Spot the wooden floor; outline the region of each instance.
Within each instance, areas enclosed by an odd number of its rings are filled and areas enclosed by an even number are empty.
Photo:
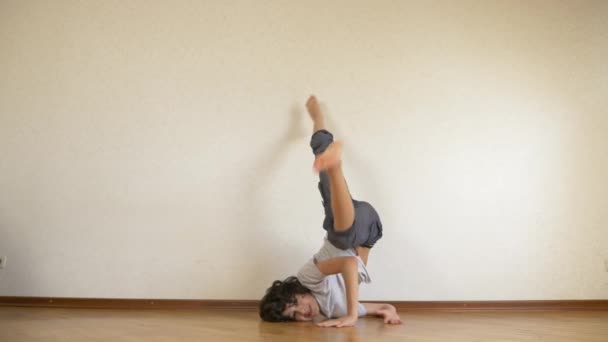
[[[261,323],[255,311],[218,310],[127,310],[0,307],[0,342],[40,341],[50,342],[91,341],[113,341],[117,342],[191,341],[204,342],[227,341],[425,341],[556,341],[591,341],[608,342],[608,311],[568,312],[447,312],[415,311],[403,313],[404,326],[389,326],[374,318],[361,319],[354,328],[318,328],[309,323]]]

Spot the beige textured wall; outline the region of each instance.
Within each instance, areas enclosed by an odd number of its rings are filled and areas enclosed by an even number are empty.
[[[362,299],[429,300],[608,299],[608,63],[608,2],[604,1],[122,1],[5,1],[0,1],[0,255],[8,256],[7,268],[0,270],[0,295],[30,296],[258,299],[271,280],[293,274],[320,245],[322,212],[307,139],[311,127],[302,107],[308,93],[315,92],[325,103],[331,128],[346,142],[345,169],[354,196],[375,203],[384,221],[385,237],[372,253],[369,268],[375,283],[360,290]]]

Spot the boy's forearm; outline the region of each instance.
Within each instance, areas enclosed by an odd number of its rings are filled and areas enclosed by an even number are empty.
[[[351,256],[347,257],[338,257],[315,263],[321,272],[326,275],[337,274],[341,274],[344,280],[345,284],[347,304],[347,315],[351,317],[358,317],[358,288],[359,284],[358,273],[358,258]]]
[[[380,315],[382,310],[389,310],[393,312],[396,312],[396,308],[392,305],[387,303],[362,303],[366,310],[368,315]]]
[[[358,288],[359,284],[358,279],[358,265],[356,261],[348,262],[346,263],[342,271],[342,275],[345,281],[346,292],[347,300],[347,315],[353,317],[358,317]]]

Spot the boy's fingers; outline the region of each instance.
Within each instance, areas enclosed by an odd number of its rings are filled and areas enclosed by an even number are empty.
[[[330,320],[328,321],[322,322],[318,324],[318,326],[323,327],[328,327],[335,326],[337,322],[334,320]]]

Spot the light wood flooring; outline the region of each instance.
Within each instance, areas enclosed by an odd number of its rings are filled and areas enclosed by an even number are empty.
[[[355,328],[319,328],[309,323],[268,323],[260,321],[255,311],[222,310],[124,310],[0,307],[0,342],[43,341],[47,342],[98,341],[132,342],[179,341],[213,342],[218,341],[424,341],[430,342],[437,341],[563,341],[574,342],[585,341],[608,342],[608,311],[498,312],[444,312],[420,311],[402,312],[403,325],[397,326],[384,325],[380,319],[371,317],[360,319]]]

